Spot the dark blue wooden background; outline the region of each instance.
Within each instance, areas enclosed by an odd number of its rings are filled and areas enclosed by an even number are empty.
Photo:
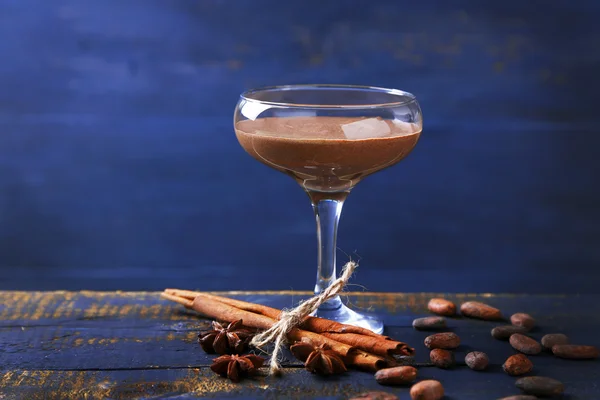
[[[600,194],[599,137],[600,1],[407,1],[149,0],[80,1],[72,0],[0,0],[0,289],[161,289],[167,286],[207,289],[311,289],[314,284],[316,249],[314,224],[308,199],[291,179],[255,162],[239,148],[232,130],[232,111],[241,90],[261,85],[297,83],[348,83],[395,87],[416,93],[424,111],[425,129],[416,151],[401,164],[371,177],[357,187],[346,204],[340,229],[339,248],[363,257],[355,281],[374,291],[411,291],[596,292],[600,279]]]

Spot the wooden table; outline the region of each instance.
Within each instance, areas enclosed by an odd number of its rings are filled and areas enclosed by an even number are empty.
[[[282,379],[262,376],[236,384],[214,375],[208,367],[213,357],[205,354],[196,343],[197,332],[208,327],[208,322],[180,306],[163,300],[154,292],[7,292],[0,292],[0,350],[1,354],[0,399],[117,399],[162,398],[182,399],[206,397],[263,398],[286,398],[307,397],[341,399],[369,390],[382,390],[395,393],[402,399],[407,399],[408,388],[383,387],[377,384],[370,373],[353,371],[338,377],[325,379],[310,374],[291,356],[285,360],[285,373]],[[350,293],[347,299],[357,308],[369,308],[385,320],[387,334],[407,342],[416,348],[415,362],[419,368],[419,378],[439,379],[445,386],[448,399],[494,399],[519,392],[514,386],[515,379],[501,372],[501,364],[513,352],[508,343],[495,340],[489,335],[494,323],[458,318],[449,320],[449,327],[463,339],[456,358],[462,363],[452,370],[441,370],[428,364],[428,352],[422,343],[428,333],[415,331],[410,325],[414,317],[427,315],[426,303],[429,298],[440,294]],[[540,327],[532,333],[538,340],[544,333],[563,332],[569,335],[573,342],[598,345],[600,317],[597,306],[600,296],[469,294],[451,294],[444,296],[459,303],[468,300],[481,300],[497,306],[507,315],[521,310],[536,316]],[[575,361],[558,359],[548,354],[531,357],[535,365],[534,374],[553,377],[564,381],[567,399],[600,399],[600,365],[598,361]],[[310,294],[305,292],[230,292],[225,295],[279,307],[289,307]],[[473,372],[462,364],[463,357],[470,350],[480,350],[489,354],[492,365],[488,372]]]

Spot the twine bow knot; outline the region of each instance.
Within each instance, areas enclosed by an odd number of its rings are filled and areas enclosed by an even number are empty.
[[[285,342],[287,333],[302,322],[304,318],[316,311],[322,304],[339,294],[343,289],[356,268],[359,266],[355,261],[350,261],[343,266],[340,277],[334,281],[324,290],[319,294],[312,297],[291,310],[282,311],[278,322],[274,324],[271,328],[257,335],[252,339],[251,344],[256,347],[261,348],[274,341],[274,348],[269,363],[269,370],[270,374],[275,375],[281,374],[281,368],[278,361],[279,354],[282,346]]]

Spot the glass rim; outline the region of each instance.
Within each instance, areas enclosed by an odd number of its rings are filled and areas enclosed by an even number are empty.
[[[246,101],[276,107],[286,108],[319,109],[366,109],[387,108],[403,106],[407,105],[416,101],[416,96],[412,93],[397,89],[363,85],[329,84],[292,84],[288,85],[276,85],[259,87],[247,90],[240,94],[240,98]],[[260,100],[252,97],[252,95],[264,92],[277,91],[289,91],[306,89],[310,88],[321,89],[336,89],[362,91],[369,91],[383,93],[403,98],[398,101],[386,102],[374,102],[362,104],[352,104],[348,105],[340,104],[306,104]]]

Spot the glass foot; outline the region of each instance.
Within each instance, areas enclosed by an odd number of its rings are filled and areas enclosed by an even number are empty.
[[[383,331],[384,326],[383,321],[373,316],[365,314],[362,314],[352,310],[343,304],[339,307],[334,309],[324,309],[320,308],[312,315],[314,316],[333,320],[342,323],[356,326],[368,329],[376,333],[381,334]]]

